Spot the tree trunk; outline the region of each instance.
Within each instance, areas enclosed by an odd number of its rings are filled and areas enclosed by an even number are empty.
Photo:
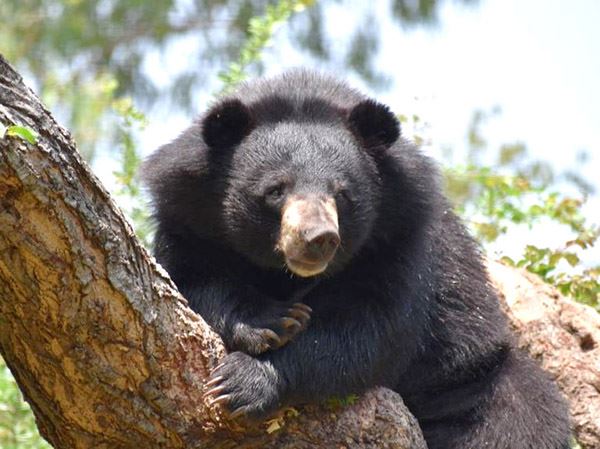
[[[265,425],[245,430],[224,420],[217,407],[209,407],[203,397],[205,378],[224,352],[220,339],[188,306],[164,271],[157,266],[135,238],[131,228],[77,152],[69,133],[60,127],[4,59],[0,55],[0,123],[28,126],[40,134],[34,146],[16,137],[0,137],[0,350],[33,410],[41,433],[56,448],[295,448],[378,448],[419,449],[425,447],[419,428],[397,394],[385,389],[376,389],[361,398],[356,404],[337,411],[319,405],[299,409],[298,417],[289,412],[279,422],[281,429],[267,431]]]

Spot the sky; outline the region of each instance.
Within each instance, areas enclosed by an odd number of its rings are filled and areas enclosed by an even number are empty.
[[[467,130],[475,110],[491,111],[498,108],[501,112],[486,123],[482,130],[491,147],[517,141],[525,143],[533,157],[551,162],[557,170],[574,166],[577,153],[584,149],[591,157],[578,171],[600,191],[600,38],[600,0],[480,0],[479,4],[467,6],[451,1],[443,2],[437,27],[401,28],[387,18],[386,2],[355,2],[355,7],[349,8],[346,2],[335,2],[329,7],[327,25],[330,35],[342,38],[349,24],[362,14],[374,13],[383,36],[383,44],[376,61],[377,68],[391,79],[389,88],[381,92],[373,92],[356,77],[346,76],[350,83],[367,91],[389,105],[395,112],[407,115],[417,114],[426,125],[424,132],[428,145],[423,150],[438,158],[443,147],[465,148]],[[190,118],[183,115],[165,117],[159,110],[149,115],[150,124],[141,136],[142,151],[146,154],[173,138],[190,123]],[[319,65],[294,49],[285,36],[285,30],[280,30],[263,57],[267,75],[276,74],[289,67]],[[526,242],[549,247],[570,237],[559,230],[547,226],[542,232],[520,229],[498,244],[502,248],[510,247],[515,255]],[[591,222],[600,223],[600,195],[595,194],[583,210]],[[165,67],[176,69],[176,60],[169,62],[148,58],[149,69],[168,77]],[[194,42],[180,42],[176,54],[180,62],[184,54],[194,55]],[[200,112],[219,86],[215,84],[198,95]],[[99,159],[96,165],[104,179],[115,167]],[[587,256],[593,262],[600,262],[600,247]]]
[[[577,150],[585,149],[594,155],[600,152],[600,2],[593,0],[560,1],[556,0],[482,0],[479,6],[463,7],[450,2],[443,8],[439,28],[402,34],[389,29],[398,38],[384,48],[380,61],[387,72],[395,74],[394,92],[387,94],[388,102],[402,109],[411,97],[419,99],[415,105],[431,124],[433,139],[439,144],[458,141],[463,137],[473,110],[500,106],[502,113],[487,131],[492,139],[501,141],[524,140],[535,154],[564,166],[570,164]]]

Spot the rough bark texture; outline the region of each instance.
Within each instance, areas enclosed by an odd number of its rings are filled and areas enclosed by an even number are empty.
[[[495,262],[488,263],[491,276],[499,291],[512,325],[519,336],[519,344],[541,363],[557,382],[563,393],[569,401],[575,435],[582,447],[592,449],[600,449],[600,314],[590,307],[565,298],[534,275],[523,270],[517,270]]]
[[[287,418],[281,430],[268,434],[264,426],[245,430],[223,420],[217,409],[208,407],[203,398],[204,379],[224,352],[221,342],[200,317],[190,310],[164,271],[150,259],[133,234],[132,230],[76,151],[70,135],[56,123],[19,76],[0,55],[0,123],[26,125],[41,134],[35,146],[16,138],[0,138],[0,350],[33,410],[42,435],[56,448],[286,448],[379,448],[416,449],[425,448],[419,428],[397,394],[385,389],[374,390],[349,407],[336,411],[314,406],[301,409],[298,417]]]

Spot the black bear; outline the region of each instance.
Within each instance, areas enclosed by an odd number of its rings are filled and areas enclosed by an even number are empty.
[[[281,406],[358,393],[377,385],[398,391],[419,422],[430,449],[568,449],[569,425],[565,402],[543,371],[516,349],[476,246],[441,192],[438,172],[433,163],[400,135],[399,123],[389,109],[333,78],[298,69],[275,78],[250,82],[224,97],[171,143],[159,148],[143,166],[143,176],[151,192],[157,225],[155,254],[194,309],[221,335],[229,352],[214,371],[207,387],[209,395],[235,418],[262,419]]]

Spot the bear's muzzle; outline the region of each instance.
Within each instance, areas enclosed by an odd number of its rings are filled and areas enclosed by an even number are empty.
[[[283,208],[280,235],[277,247],[284,255],[287,267],[294,273],[303,277],[308,277],[323,273],[333,258],[340,243],[337,209],[334,198],[311,194],[309,195],[292,195],[286,202]]]

